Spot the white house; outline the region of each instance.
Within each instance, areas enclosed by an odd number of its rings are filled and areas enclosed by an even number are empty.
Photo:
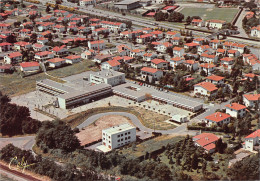
[[[205,71],[208,75],[212,75],[211,74],[215,69],[216,66],[213,64],[206,63],[202,63],[201,65],[200,63],[201,70]]]
[[[70,55],[66,57],[65,56],[66,62],[66,63],[71,64],[76,63],[81,61],[81,56],[79,55]]]
[[[231,69],[233,64],[234,64],[234,59],[233,58],[225,57],[221,59],[220,58],[222,66],[227,68],[230,69]]]
[[[215,55],[211,55],[204,53],[202,53],[200,57],[200,60],[206,63],[211,63],[214,64],[212,63],[217,63],[218,57]]]
[[[194,71],[198,70],[199,66],[198,62],[194,60],[186,60],[185,59],[184,64],[189,70],[194,70]]]
[[[170,40],[175,37],[181,37],[181,36],[180,32],[174,31],[169,31],[166,33],[166,37],[164,37],[168,40]]]
[[[260,129],[257,130],[246,137],[245,136],[245,140],[244,149],[251,151],[255,150],[254,149],[254,146],[258,144],[259,146],[260,142]]]
[[[167,49],[172,47],[174,45],[168,42],[164,42],[164,43],[159,44],[156,49],[157,51],[162,53],[166,53]]]
[[[61,57],[65,56],[69,53],[67,47],[66,49],[66,45],[63,45],[59,47],[58,46],[54,47],[52,51],[57,57]]]
[[[193,19],[191,23],[192,26],[203,27],[205,24],[203,20],[199,19]]]
[[[90,49],[97,50],[101,50],[105,49],[105,45],[104,40],[99,40],[95,41],[89,41],[88,44],[88,48]]]
[[[120,56],[129,56],[130,54],[130,49],[127,45],[121,44],[122,45],[118,45],[117,48],[117,52],[118,52]]]
[[[81,58],[84,59],[91,59],[94,55],[95,57],[95,51],[91,49],[92,50],[87,50],[81,54]]]
[[[148,77],[150,76],[154,78],[154,80],[159,80],[163,75],[163,71],[158,69],[147,67],[143,67],[141,70],[141,74],[143,79],[145,79],[148,75]]]
[[[36,71],[40,69],[40,64],[37,62],[22,62],[21,64],[20,62],[20,67],[21,71],[27,72],[28,71]]]
[[[218,88],[213,84],[209,82],[203,82],[199,83],[195,85],[194,86],[194,95],[201,95],[206,96],[210,97],[208,96],[212,96],[216,95]]]
[[[102,144],[110,150],[126,145],[132,142],[136,141],[136,128],[127,123],[116,126],[114,126],[104,130],[102,130]]]
[[[202,147],[205,151],[207,153],[211,153],[215,152],[216,145],[215,144],[219,138],[214,134],[212,133],[204,133],[197,135],[192,138],[194,142],[195,146],[197,146]]]
[[[240,52],[237,50],[236,50],[231,49],[227,51],[227,56],[231,58],[233,57],[237,57],[240,56]]]
[[[28,49],[32,47],[32,44],[28,42],[21,41],[19,42],[14,43],[14,47],[17,51],[23,49]]]
[[[218,126],[223,126],[221,125],[230,123],[231,116],[228,114],[220,112],[215,112],[217,113],[214,113],[205,117],[205,120],[207,124],[207,126],[211,126],[212,124],[216,124]]]
[[[4,56],[4,62],[7,64],[15,64],[19,62],[20,61],[22,61],[22,54],[19,52],[13,52],[11,53],[10,53]]]
[[[56,68],[54,67],[58,67],[66,63],[66,60],[61,58],[52,58],[54,59],[50,59],[46,61],[49,62],[49,67]]]
[[[157,58],[157,54],[151,53],[146,53],[143,55],[143,59],[147,62],[152,62],[150,61],[154,59]]]
[[[39,61],[45,61],[45,60],[54,58],[54,53],[52,52],[46,51],[44,51],[42,52],[35,53],[35,56],[33,57]]]
[[[246,114],[246,106],[236,103],[230,103],[232,104],[225,105],[226,109],[226,113],[232,116],[233,117],[234,117],[238,118],[238,114],[240,118],[243,118]]]
[[[260,25],[256,26],[258,27],[253,27],[252,26],[250,35],[253,37],[255,37],[260,38]]]
[[[221,29],[222,28],[225,23],[226,25],[226,21],[218,20],[210,20],[206,21],[205,27],[206,26],[210,28],[214,28]]]
[[[168,69],[168,63],[170,63],[162,59],[154,59],[152,60],[151,61],[151,66],[152,68],[161,69]]]
[[[215,85],[219,85],[224,84],[224,79],[226,78],[219,76],[215,75],[211,75],[211,76],[206,77],[206,82],[209,82],[215,84]]]
[[[115,71],[118,71],[120,68],[120,63],[116,60],[108,60],[110,61],[103,62],[101,65],[101,69],[104,70],[111,70],[111,69]]]
[[[184,55],[184,51],[185,52],[183,47],[174,47],[173,49],[173,53],[174,57],[182,57]]]
[[[36,52],[48,51],[49,49],[49,47],[45,45],[37,43],[36,43],[32,45],[33,50]]]
[[[170,63],[170,65],[173,69],[174,70],[176,66],[180,65],[180,64],[184,63],[185,59],[182,57],[173,57],[175,58],[171,58]]]
[[[218,49],[219,45],[221,45],[221,41],[217,39],[213,39],[215,40],[211,40],[209,44],[213,49]]]
[[[145,51],[141,49],[133,49],[132,51],[131,49],[130,56],[131,57],[138,57],[138,56],[142,57],[145,53]]]
[[[257,103],[259,108],[260,106],[260,94],[244,94],[243,97],[243,102],[246,107],[250,107],[254,108]]]
[[[198,54],[201,54],[207,51],[211,51],[212,50],[210,46],[208,45],[201,45],[200,47],[199,45],[197,52],[198,50]]]
[[[4,43],[0,43],[0,52],[6,52],[11,50],[12,46],[12,44],[7,42],[2,42]]]

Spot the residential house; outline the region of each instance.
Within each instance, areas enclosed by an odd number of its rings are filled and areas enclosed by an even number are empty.
[[[260,129],[257,130],[249,135],[245,137],[245,140],[244,149],[251,151],[254,151],[255,150],[254,147],[255,146],[260,144]]]
[[[81,58],[84,59],[90,59],[94,56],[96,55],[94,50],[92,49],[88,50],[87,50],[81,54]]]
[[[21,64],[20,62],[20,67],[21,71],[25,72],[34,71],[38,71],[40,68],[40,64],[37,62],[22,62]]]
[[[193,41],[193,43],[196,43],[201,45],[201,47],[206,40],[203,38],[195,38]],[[204,46],[206,46],[205,44]]]
[[[202,63],[201,65],[200,63],[201,70],[205,71],[207,74],[207,75],[211,75],[211,74],[215,69],[216,66],[213,64],[206,63]]]
[[[47,61],[45,60],[50,59],[54,58],[54,53],[52,52],[46,51],[41,52],[35,53],[35,54],[34,58],[38,61]]]
[[[205,26],[211,28],[221,29],[223,26],[224,25],[226,24],[226,21],[220,20],[216,20],[212,19],[214,20],[207,20]]]
[[[224,49],[217,49],[215,53],[216,53],[216,56],[221,57],[219,56],[224,57],[226,54],[226,50]]]
[[[173,57],[175,58],[171,58],[170,63],[170,65],[173,69],[174,71],[176,67],[177,66],[181,64],[184,63],[185,59],[182,57]]]
[[[54,67],[59,67],[66,63],[66,60],[61,58],[55,58],[47,60],[48,64],[49,62],[49,67],[56,68]]]
[[[59,33],[63,33],[66,32],[65,27],[65,26],[57,24],[57,25],[54,26],[53,29],[54,30]]]
[[[253,38],[254,37],[260,38],[260,25],[259,25],[255,27],[252,27],[251,30],[250,34]]]
[[[156,47],[158,48],[156,48],[158,52],[165,53],[167,52],[167,49],[169,49],[173,47],[173,44],[172,44],[168,42],[163,42],[165,43],[161,43],[161,44]]]
[[[255,108],[257,106],[259,109],[260,105],[260,94],[244,94],[243,97],[243,102],[246,107],[250,107]],[[258,107],[257,105],[258,103]]]
[[[11,50],[12,46],[12,44],[7,42],[2,42],[4,43],[0,43],[0,52],[6,52]]]
[[[215,55],[211,55],[204,53],[202,53],[200,57],[200,60],[204,62],[214,64],[212,63],[217,63],[218,57]]]
[[[113,55],[107,54],[103,55],[97,55],[95,56],[93,61],[99,63],[101,63],[112,59]]]
[[[213,39],[215,40],[211,40],[209,44],[213,49],[218,49],[221,44],[221,41],[217,39]]]
[[[37,43],[44,45],[48,42],[48,39],[43,37],[39,37],[41,38],[37,38]]]
[[[91,5],[93,4],[93,6],[96,2],[96,0],[80,0],[79,2],[80,6],[84,6]]]
[[[211,51],[212,51],[211,47],[208,45],[203,45],[199,46],[197,51],[199,55],[200,55],[206,52]]]
[[[161,69],[168,69],[168,64],[170,63],[162,59],[154,59],[152,60],[151,61],[151,66],[152,68]]]
[[[2,64],[4,65],[0,65],[0,73],[11,73],[13,69],[13,66],[10,64]]]
[[[188,43],[184,44],[185,51],[186,50],[190,50],[194,48],[198,49],[197,48],[201,45],[200,44],[192,42],[193,43]]]
[[[20,61],[22,61],[22,54],[19,52],[13,52],[11,53],[10,53],[4,56],[4,62],[7,64],[15,64],[19,62]]]
[[[217,140],[218,142],[219,137],[212,133],[202,133],[198,135],[197,135],[192,138],[194,142],[195,146],[202,147],[205,151],[207,153],[213,153],[215,152],[216,144]]]
[[[182,57],[183,56],[185,51],[183,47],[174,47],[173,50],[173,56],[176,57]]]
[[[175,37],[181,37],[181,36],[180,32],[174,31],[168,31],[166,34],[166,38],[165,36],[166,40],[170,41],[168,40],[170,40]]]
[[[233,64],[234,64],[234,59],[233,58],[225,57],[221,59],[220,58],[222,66],[227,68],[230,69],[231,69]]]
[[[33,50],[36,52],[48,51],[49,49],[49,47],[45,45],[37,43],[36,43],[32,45]]]
[[[199,66],[198,68],[198,62],[194,60],[186,60],[185,59],[184,64],[189,70],[193,70],[194,71],[198,70]]]
[[[240,52],[237,50],[236,50],[231,49],[227,51],[227,56],[231,58],[233,57],[237,57],[240,56]]]
[[[79,55],[70,55],[66,57],[65,56],[66,62],[66,63],[71,64],[76,63],[81,61],[81,56]]]
[[[215,96],[217,93],[218,88],[213,84],[209,82],[202,82],[200,83],[199,83],[195,85],[194,86],[194,95],[201,95],[210,97],[211,96]]]
[[[4,23],[0,23],[0,31],[7,30],[11,30],[12,28],[11,24]]]
[[[27,49],[31,48],[32,46],[32,44],[28,42],[21,41],[19,42],[14,43],[14,49],[18,51],[18,50]]]
[[[224,84],[225,77],[218,76],[216,75],[212,75],[207,77],[206,78],[206,82],[208,82],[212,83],[216,85],[220,85]]]
[[[52,51],[55,55],[55,56],[59,57],[63,57],[67,55],[69,53],[67,47],[66,49],[66,45],[63,45],[59,47],[58,46],[54,47]]]
[[[31,34],[31,30],[29,29],[22,29],[19,31],[19,35],[22,37],[27,37],[29,33],[30,34]]]
[[[105,45],[104,40],[99,40],[95,41],[89,41],[88,44],[88,48],[90,49],[97,50],[101,50],[105,49]]]
[[[131,49],[130,56],[131,57],[139,57],[137,56],[142,57],[144,55],[145,51],[141,49],[133,49],[132,51]]]
[[[207,126],[211,126],[212,124],[216,124],[218,126],[223,126],[221,125],[230,123],[231,117],[229,114],[224,113],[220,112],[215,112],[217,113],[214,113],[205,117],[205,121],[207,124]]]
[[[152,31],[154,32],[149,33],[153,35],[153,37],[159,40],[163,38],[164,36],[163,32],[161,31]]]
[[[145,35],[141,35],[137,37],[136,42],[140,44],[146,43],[151,41],[153,39],[153,35],[151,34],[143,34]]]
[[[181,38],[179,37],[174,37],[171,39],[171,43],[174,45],[180,45]]]
[[[233,117],[239,118],[237,117],[243,118],[246,114],[246,106],[236,103],[230,103],[232,104],[225,105],[226,109],[226,113],[232,116]]]
[[[258,79],[258,75],[257,75],[253,73],[249,73],[244,75],[247,80],[248,78],[251,82],[256,76]]]
[[[130,54],[130,48],[126,45],[121,44],[123,45],[118,45],[117,47],[117,51],[120,55],[121,56],[129,56]]]
[[[205,23],[204,22],[203,20],[199,19],[193,19],[191,22],[191,24],[192,26],[203,27]]]
[[[246,47],[246,45],[237,43],[233,43],[232,45],[232,49],[237,50],[241,53],[239,54],[243,54]]]
[[[158,80],[163,76],[163,72],[162,70],[148,67],[143,67],[141,70],[141,77],[144,79],[146,79],[147,75],[148,77],[152,77],[154,80]]]
[[[147,62],[152,62],[150,61],[154,59],[157,58],[157,54],[151,53],[145,53],[143,56],[143,60]]]
[[[116,60],[108,60],[110,61],[103,62],[101,65],[101,69],[104,70],[111,70],[111,69],[115,71],[118,71],[120,68],[120,62],[119,62]]]

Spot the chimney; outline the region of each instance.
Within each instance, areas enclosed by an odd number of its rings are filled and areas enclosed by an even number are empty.
[[[222,117],[221,113],[220,116],[221,117]]]

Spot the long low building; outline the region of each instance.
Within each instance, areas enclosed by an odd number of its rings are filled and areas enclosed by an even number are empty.
[[[56,101],[56,105],[61,108],[66,109],[72,107],[90,102],[93,100],[100,99],[104,97],[109,96],[112,94],[112,86],[108,84],[103,83],[95,85],[90,86],[92,85],[87,86],[83,89],[78,89],[70,87],[61,83],[56,82],[48,79],[43,79],[45,80],[37,81],[36,84],[36,89],[43,92],[56,96],[57,100]]]
[[[203,104],[178,96],[172,94],[159,91],[149,88],[145,87],[141,87],[137,85],[129,83],[126,83],[113,87],[113,93],[118,96],[126,98],[137,102],[141,102],[145,100],[149,97],[150,98],[154,100],[180,108],[188,111],[195,112],[199,111],[203,108]]]

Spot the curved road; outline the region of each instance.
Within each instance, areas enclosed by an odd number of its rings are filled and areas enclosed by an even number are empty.
[[[77,126],[80,129],[85,127],[91,124],[101,117],[108,115],[118,115],[128,117],[136,127],[140,128],[140,130],[145,131],[151,133],[153,132],[153,129],[148,128],[144,126],[141,122],[135,115],[125,112],[108,112],[106,113],[100,113],[92,116],[87,119],[81,124]],[[174,134],[187,135],[185,134],[195,135],[196,131],[188,131],[186,127],[186,124],[183,124],[173,129],[165,130],[154,130],[157,132],[164,134]]]

